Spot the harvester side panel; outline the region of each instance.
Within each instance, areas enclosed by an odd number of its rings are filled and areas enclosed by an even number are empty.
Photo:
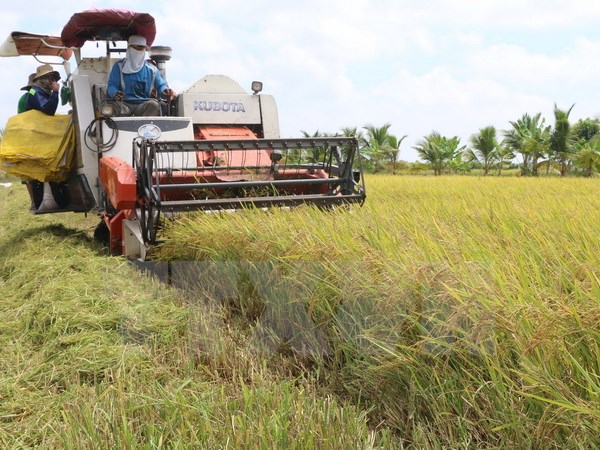
[[[136,189],[136,175],[135,171],[131,165],[116,157],[103,157],[100,161],[100,170],[99,177],[107,197],[114,209],[119,211],[133,209],[136,207],[137,190]]]
[[[213,94],[193,93],[188,93],[179,97],[179,114],[182,116],[191,117],[194,123],[211,124],[230,124],[234,125],[261,124],[259,97],[246,94],[220,94],[217,96]]]
[[[91,189],[96,205],[100,205],[101,196],[97,182],[98,174],[98,153],[92,151],[85,146],[87,127],[95,118],[91,94],[91,88],[88,77],[84,75],[73,76],[71,87],[72,91],[71,97],[73,102],[73,111],[77,146],[76,161],[77,173],[85,177]]]
[[[278,112],[275,100],[272,95],[261,94],[259,97],[261,108],[261,117],[263,129],[263,138],[268,139],[276,139],[280,138],[280,133]]]

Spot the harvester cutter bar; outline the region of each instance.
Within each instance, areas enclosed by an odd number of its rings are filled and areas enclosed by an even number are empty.
[[[335,178],[320,178],[318,179],[304,179],[282,180],[254,181],[210,182],[202,183],[170,184],[160,184],[160,190],[191,189],[231,188],[264,187],[292,186],[313,185],[334,185],[341,184],[343,180]],[[158,184],[153,186],[159,186]]]
[[[347,203],[355,203],[364,201],[364,198],[354,195],[348,195],[328,196],[318,194],[314,195],[305,195],[301,196],[289,195],[266,198],[262,197],[225,198],[179,201],[165,201],[161,202],[161,207],[164,212],[183,212],[200,210],[236,209],[246,207],[256,207],[260,208],[277,205],[288,206],[298,205],[307,203],[320,206],[337,205],[342,202]]]
[[[210,165],[208,166],[173,168],[155,168],[156,172],[170,173],[175,172],[206,172],[211,171],[217,172],[221,171],[225,172],[227,171],[244,170],[248,172],[264,170],[266,166],[226,166]],[[323,170],[330,167],[337,169],[335,166],[328,166],[324,164],[285,164],[285,168],[290,169],[319,170]]]

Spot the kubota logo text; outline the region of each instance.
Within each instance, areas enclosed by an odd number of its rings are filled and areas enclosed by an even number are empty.
[[[193,101],[193,109],[203,111],[213,111],[236,112],[245,112],[245,109],[242,103],[232,102],[223,102],[201,101]]]

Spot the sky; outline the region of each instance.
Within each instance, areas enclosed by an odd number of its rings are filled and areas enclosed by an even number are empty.
[[[571,122],[600,115],[600,2],[585,0],[501,0],[429,0],[423,3],[412,0],[305,0],[301,2],[227,0],[92,2],[85,0],[64,0],[52,3],[31,0],[27,2],[3,2],[0,39],[4,40],[13,31],[58,35],[72,14],[91,8],[123,8],[149,13],[156,19],[157,35],[154,44],[171,46],[174,56],[167,64],[167,81],[176,92],[183,91],[207,74],[225,74],[249,90],[252,80],[263,81],[263,93],[273,95],[278,105],[281,137],[299,137],[303,131],[335,133],[344,128],[391,125],[389,132],[399,138],[406,135],[400,150],[400,160],[418,161],[415,145],[434,130],[448,137],[458,136],[466,146],[471,136],[486,126],[495,126],[499,133],[524,114],[542,114],[548,124],[554,124],[554,108],[571,109]],[[0,71],[4,84],[0,109],[0,128],[13,115],[27,77],[40,63],[30,57],[0,58]]]

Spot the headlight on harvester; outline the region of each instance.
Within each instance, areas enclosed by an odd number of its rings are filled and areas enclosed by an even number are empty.
[[[138,136],[145,139],[152,140],[156,140],[160,137],[162,132],[160,128],[156,124],[148,123],[150,124],[145,124],[141,126],[138,130]]]
[[[263,84],[263,83],[259,81],[253,81],[251,85],[251,88],[254,94],[258,94],[261,90],[262,92]]]
[[[281,150],[273,150],[270,155],[270,158],[272,162],[276,163],[282,159],[282,154]]]
[[[113,117],[115,114],[115,110],[113,106],[113,105],[107,103],[107,104],[102,105],[101,110],[101,115],[105,117]]]

